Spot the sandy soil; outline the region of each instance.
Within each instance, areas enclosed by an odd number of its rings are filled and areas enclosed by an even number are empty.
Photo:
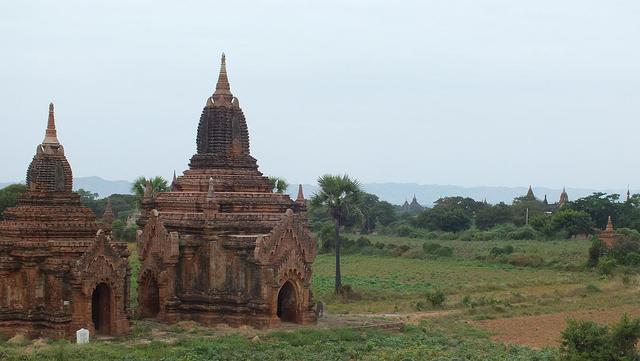
[[[640,305],[636,306],[628,305],[627,306],[609,309],[567,312],[534,316],[526,316],[493,320],[471,321],[470,323],[494,334],[491,339],[507,343],[525,345],[536,348],[541,348],[547,346],[558,346],[560,343],[561,332],[565,329],[567,319],[589,320],[602,324],[609,324],[617,322],[625,312],[632,317],[640,317]]]

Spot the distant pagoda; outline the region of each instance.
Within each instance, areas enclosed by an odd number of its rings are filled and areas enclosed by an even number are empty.
[[[26,180],[27,190],[19,199],[16,207],[7,209],[4,214],[4,221],[0,222],[0,327],[0,333],[11,336],[17,333],[25,333],[33,337],[42,336],[57,338],[74,337],[77,329],[86,328],[92,333],[116,335],[126,333],[129,328],[129,272],[127,244],[112,241],[108,235],[98,230],[99,226],[93,211],[80,205],[80,196],[72,192],[72,170],[65,156],[64,148],[57,139],[53,104],[50,103],[48,123],[44,140],[36,149],[36,153],[28,168]]]
[[[311,288],[312,265],[316,255],[316,242],[309,229],[302,187],[295,202],[287,195],[274,193],[268,179],[259,172],[256,160],[250,154],[247,124],[237,98],[231,94],[223,53],[219,77],[215,91],[207,101],[201,115],[197,133],[197,152],[191,159],[189,169],[172,181],[171,191],[153,196],[149,191],[143,200],[143,211],[138,223],[142,230],[138,237],[139,256],[141,263],[138,298],[140,316],[172,322],[193,320],[206,324],[226,323],[232,326],[249,325],[260,328],[278,326],[282,322],[309,323],[315,321]]]
[[[415,193],[410,204],[406,199],[405,202],[401,207],[402,212],[407,213],[411,213],[413,214],[421,212],[424,208],[423,206],[418,203],[417,199]]]

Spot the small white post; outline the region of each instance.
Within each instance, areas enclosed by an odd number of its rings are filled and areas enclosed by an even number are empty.
[[[84,344],[89,343],[89,330],[82,328],[76,332],[77,345],[78,344]]]

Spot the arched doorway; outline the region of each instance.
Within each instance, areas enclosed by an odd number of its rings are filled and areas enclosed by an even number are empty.
[[[109,335],[111,331],[111,289],[106,283],[99,283],[96,287],[92,295],[92,319],[96,333]]]
[[[277,316],[284,322],[294,322],[294,323],[298,321],[298,314],[297,299],[294,285],[288,280],[281,288],[278,294],[277,307]]]
[[[156,318],[160,310],[159,289],[156,279],[153,276],[149,275],[144,279],[142,286],[139,291],[140,313],[143,318]]]

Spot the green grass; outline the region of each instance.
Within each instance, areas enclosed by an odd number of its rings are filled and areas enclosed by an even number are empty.
[[[363,331],[349,329],[281,331],[263,335],[259,342],[253,342],[246,337],[235,335],[216,337],[184,337],[171,344],[160,342],[152,342],[148,344],[134,344],[130,342],[97,342],[86,345],[75,345],[65,342],[58,342],[40,349],[25,353],[24,349],[0,343],[0,359],[9,361],[54,360],[82,361],[105,360],[174,360],[178,361],[213,360],[275,360],[279,361],[294,360],[425,360],[430,359],[449,360],[554,360],[557,355],[555,350],[533,350],[524,347],[497,345],[490,341],[487,334],[477,331],[455,318],[425,322],[417,326],[409,326],[399,332]]]
[[[465,295],[481,294],[519,290],[525,291],[532,288],[582,285],[588,282],[593,282],[597,276],[588,272],[574,272],[532,268],[520,268],[509,265],[483,262],[474,260],[446,259],[408,259],[400,257],[349,255],[343,257],[342,262],[343,283],[351,285],[363,298],[357,301],[345,303],[339,302],[333,294],[334,276],[334,260],[332,255],[322,255],[317,258],[314,268],[313,287],[316,298],[327,301],[329,311],[339,313],[415,311],[414,306],[417,301],[423,300],[427,292],[436,289],[442,290],[449,299],[461,298]]]
[[[590,242],[582,240],[550,241],[507,241],[470,242],[438,240],[434,242],[454,248],[454,257],[418,259],[387,256],[369,256],[354,254],[342,256],[343,283],[351,285],[362,297],[357,300],[346,301],[333,295],[334,273],[334,255],[319,255],[314,266],[313,288],[317,298],[326,302],[330,313],[372,313],[415,312],[424,309],[427,293],[435,289],[443,291],[446,295],[445,308],[462,311],[474,318],[500,317],[618,306],[635,302],[640,293],[636,287],[631,287],[623,282],[623,275],[612,277],[603,277],[584,266]],[[494,247],[503,247],[508,244],[512,245],[518,254],[543,257],[544,263],[539,267],[516,267],[488,257],[490,249]],[[403,237],[367,236],[374,243],[379,242],[421,248],[425,241]],[[482,306],[471,309],[463,303],[464,298],[480,300],[494,300],[486,307]]]
[[[470,259],[474,259],[488,255],[490,250],[495,247],[503,247],[509,244],[513,246],[515,253],[534,254],[540,256],[548,263],[560,262],[561,263],[571,263],[577,265],[584,265],[586,262],[586,258],[591,242],[584,240],[565,240],[543,241],[529,240],[507,241],[474,241],[468,242],[457,240],[426,240],[413,238],[393,236],[371,235],[364,236],[369,239],[373,243],[379,242],[384,244],[407,245],[413,248],[421,248],[425,242],[434,243],[453,248],[455,257]],[[347,237],[356,239],[361,236],[348,234]]]

